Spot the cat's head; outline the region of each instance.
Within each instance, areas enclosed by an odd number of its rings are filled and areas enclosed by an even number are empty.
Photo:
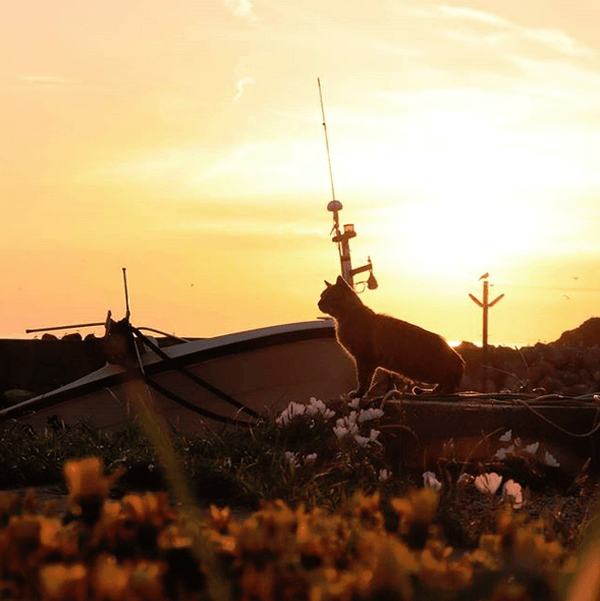
[[[334,317],[337,317],[343,314],[345,308],[355,304],[358,299],[356,294],[341,276],[338,276],[335,285],[325,281],[326,286],[321,295],[318,306],[321,311]]]

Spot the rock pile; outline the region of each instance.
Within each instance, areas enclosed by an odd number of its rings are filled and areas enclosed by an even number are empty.
[[[578,396],[600,391],[600,318],[591,318],[576,329],[564,332],[556,341],[548,344],[539,343],[532,347],[515,348],[489,346],[487,362],[484,362],[483,349],[471,343],[463,342],[457,349],[466,361],[467,367],[461,386],[461,391],[474,390],[490,392],[508,391],[515,392],[543,389],[543,393],[556,393],[571,396]]]

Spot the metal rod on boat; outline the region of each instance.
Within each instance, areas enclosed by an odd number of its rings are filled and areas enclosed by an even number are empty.
[[[61,330],[77,328],[88,327],[104,326],[106,322],[95,322],[91,323],[77,324],[48,327],[32,329],[26,329],[25,332],[27,333],[31,333],[47,331]]]
[[[122,269],[123,273],[124,291],[125,295],[126,313],[125,319],[129,319],[130,316],[129,299],[127,281],[126,273],[126,269],[124,266]]]

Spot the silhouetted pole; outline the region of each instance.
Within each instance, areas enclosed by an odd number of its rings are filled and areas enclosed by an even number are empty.
[[[356,237],[356,233],[354,228],[354,224],[343,224],[343,232],[340,231],[339,220],[339,212],[343,207],[341,202],[335,198],[335,193],[328,136],[325,115],[320,79],[317,78],[320,102],[328,163],[332,196],[332,200],[327,204],[327,210],[333,213],[333,219],[334,223],[331,233],[334,234],[332,241],[337,244],[341,268],[341,275],[350,287],[355,288],[354,275],[368,271],[370,275],[365,282],[359,282],[359,284],[366,284],[368,289],[373,290],[377,288],[378,284],[373,272],[373,267],[370,256],[366,265],[356,268],[352,268],[349,239]]]
[[[481,301],[472,294],[469,293],[469,297],[479,306],[483,309],[483,329],[482,336],[483,356],[482,367],[483,365],[482,380],[482,388],[485,393],[487,386],[487,376],[488,372],[487,368],[488,362],[488,310],[500,301],[505,295],[501,294],[497,298],[490,302],[489,301],[489,273],[487,273],[478,278],[483,281],[483,301]]]

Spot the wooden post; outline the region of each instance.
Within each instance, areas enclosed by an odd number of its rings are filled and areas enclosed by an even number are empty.
[[[487,392],[488,360],[488,313],[489,309],[499,302],[505,295],[501,294],[497,298],[490,302],[489,301],[489,272],[480,277],[481,281],[483,278],[483,301],[481,301],[476,297],[469,293],[469,297],[479,306],[483,309],[482,345],[483,354],[482,365],[482,381],[481,383],[483,392]]]

